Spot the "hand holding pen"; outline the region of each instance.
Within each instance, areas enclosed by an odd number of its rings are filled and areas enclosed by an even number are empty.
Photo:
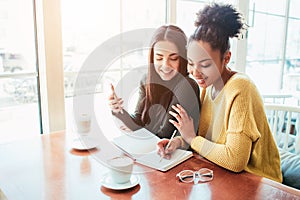
[[[119,113],[123,114],[123,101],[122,99],[117,97],[115,90],[113,85],[111,84],[112,95],[110,96],[109,101],[109,105],[111,109],[114,113]]]
[[[168,141],[167,145],[165,146],[163,146],[163,153],[161,150],[161,157],[159,161],[160,163],[164,157],[166,153],[165,152],[170,146],[172,142],[172,140],[173,140],[175,135],[176,135],[177,130],[174,130],[174,131],[171,137]],[[160,146],[162,145],[158,143],[158,146]],[[163,140],[162,143],[165,141],[167,140]]]

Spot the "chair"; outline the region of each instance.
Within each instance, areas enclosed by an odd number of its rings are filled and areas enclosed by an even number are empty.
[[[280,93],[262,94],[263,101],[266,103],[279,103],[283,104],[286,103],[286,100],[289,100],[294,98],[292,94],[288,93],[284,93],[280,92]]]
[[[279,148],[280,157],[281,163],[281,167],[283,179],[283,184],[293,187],[300,190],[300,156],[289,152]]]
[[[283,149],[283,150],[291,152],[296,154],[300,154],[300,107],[284,105],[282,104],[275,104],[265,103],[265,108],[269,123],[271,130],[273,134],[278,147]]]

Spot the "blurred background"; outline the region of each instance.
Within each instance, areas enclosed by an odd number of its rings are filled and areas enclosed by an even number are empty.
[[[94,49],[112,37],[124,32],[142,28],[156,28],[164,24],[176,24],[186,32],[187,36],[191,35],[194,29],[193,23],[198,10],[211,1],[191,0],[113,0],[109,1],[89,0],[0,0],[0,143],[8,142],[13,140],[72,127],[72,115],[75,80],[84,61]],[[248,74],[256,84],[262,95],[278,94],[292,95],[297,105],[300,88],[300,15],[298,11],[300,1],[294,0],[246,0],[242,1],[234,0],[220,1],[213,1],[233,4],[243,13],[249,27],[242,40],[231,40],[232,59],[229,66],[234,69]],[[113,61],[99,81],[93,94],[95,98],[95,112],[100,113],[106,109],[105,92],[108,83],[116,83],[132,69],[143,66],[147,63],[147,51],[133,51]],[[89,79],[82,83],[84,88],[89,86]],[[54,14],[47,10],[50,6],[54,10]],[[126,45],[126,41],[119,42]],[[119,95],[122,96],[122,90]]]

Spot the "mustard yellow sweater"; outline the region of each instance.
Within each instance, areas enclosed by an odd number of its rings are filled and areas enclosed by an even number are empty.
[[[211,97],[211,86],[202,90],[201,99],[202,106],[199,124],[198,136],[192,140],[191,147],[201,155],[211,161],[229,170],[236,172],[245,171],[275,180],[282,183],[282,175],[280,165],[280,159],[278,150],[270,130],[264,109],[264,106],[260,95],[256,87],[246,75],[238,73],[230,78],[225,86],[213,101]]]

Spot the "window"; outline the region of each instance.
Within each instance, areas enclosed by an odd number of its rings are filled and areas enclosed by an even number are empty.
[[[294,94],[300,90],[300,82],[298,66],[300,67],[298,62],[299,58],[300,48],[299,44],[300,38],[299,33],[298,35],[300,24],[300,17],[296,6],[298,6],[299,2],[293,0],[289,1],[281,0],[272,1],[272,6],[269,6],[269,1],[265,0],[261,1],[251,0],[249,6],[249,25],[251,26],[248,31],[248,47],[246,72],[250,75],[255,82],[262,93],[277,93],[283,91],[287,92],[290,91]]]
[[[295,96],[299,96],[300,90],[300,34],[299,36],[300,28],[300,14],[298,10],[299,6],[300,6],[300,2],[296,0],[290,0],[289,13],[288,23],[287,28],[286,52],[284,72],[283,80],[283,88],[288,91],[292,92]]]
[[[262,94],[263,93],[270,93],[279,91],[281,87],[281,71],[282,67],[285,32],[285,25],[286,1],[282,0],[277,0],[272,2],[272,6],[269,6],[269,1],[257,1],[253,0],[250,1],[249,18],[248,38],[247,55],[246,61],[247,59],[246,73],[250,75],[255,82]]]
[[[0,3],[0,142],[3,143],[16,139],[37,135],[41,133],[40,123],[41,124],[39,104],[38,85],[38,76],[36,68],[36,57],[34,17],[33,5],[33,1],[23,0],[2,0]]]
[[[118,1],[110,1],[88,0],[84,1],[62,0],[62,25],[64,54],[65,90],[65,100],[67,129],[73,129],[72,125],[73,117],[73,101],[75,81],[84,62],[95,49],[119,34],[138,29],[151,28],[156,28],[166,23],[166,1],[159,0],[145,1],[134,0]],[[99,68],[105,68],[105,72],[102,77],[99,77],[96,88],[95,95],[96,113],[100,113],[107,107],[105,93],[108,89],[109,83],[116,83],[130,71],[135,68],[143,66],[146,67],[148,51],[143,49],[137,49],[114,58],[108,66],[101,66],[101,58],[99,58]],[[124,41],[112,44],[109,44],[107,51],[120,51],[123,45],[131,45],[131,41]],[[89,77],[93,74],[89,74],[82,84],[89,85]]]

